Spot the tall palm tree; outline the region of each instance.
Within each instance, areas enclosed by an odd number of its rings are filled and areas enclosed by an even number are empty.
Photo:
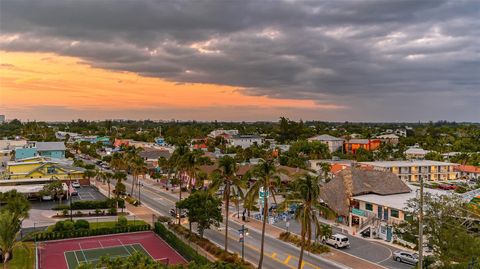
[[[320,184],[321,182],[319,177],[312,176],[307,173],[296,178],[292,183],[292,190],[289,194],[286,200],[289,202],[294,202],[298,204],[295,214],[295,218],[301,225],[301,246],[298,265],[298,269],[302,269],[302,264],[305,247],[311,243],[312,229],[312,223],[315,227],[315,237],[317,238],[320,231],[324,229],[320,224],[316,214],[315,215],[315,210],[320,210],[326,214],[330,213],[328,209],[320,203]]]
[[[7,267],[7,262],[12,256],[13,248],[19,243],[15,240],[18,237],[21,225],[20,219],[13,213],[9,211],[5,211],[0,214],[0,250],[3,255],[3,268],[6,269]]]
[[[108,189],[108,198],[110,198],[111,189],[110,186],[111,183],[111,179],[113,179],[113,174],[110,172],[102,172],[101,177],[103,182],[106,183],[107,183]]]
[[[130,168],[133,178],[130,195],[133,195],[134,187],[138,180],[139,175],[140,175],[144,174],[147,170],[146,165],[142,157],[136,156],[130,162]]]
[[[274,160],[267,160],[263,161],[256,165],[246,174],[247,178],[251,178],[256,180],[254,184],[250,188],[245,196],[245,203],[247,208],[252,208],[256,200],[259,196],[261,191],[263,190],[264,194],[267,190],[271,195],[275,201],[275,194],[278,187],[280,187],[281,179],[280,181],[279,173],[287,173],[283,171],[277,171],[277,169]],[[260,257],[258,265],[258,269],[262,268],[264,255],[264,249],[265,231],[266,223],[268,216],[268,199],[267,195],[263,195],[263,220],[262,229],[261,246]]]
[[[229,208],[231,196],[231,191],[237,194],[243,198],[243,193],[241,188],[246,186],[240,178],[235,175],[238,169],[235,159],[229,156],[225,156],[219,160],[218,169],[213,172],[212,177],[213,178],[211,188],[212,191],[217,191],[222,185],[224,189],[223,194],[225,212],[225,251],[228,251],[228,235],[229,213]]]

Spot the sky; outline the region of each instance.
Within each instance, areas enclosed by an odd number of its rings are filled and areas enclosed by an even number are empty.
[[[24,120],[121,119],[254,121],[261,120],[278,120],[282,115],[291,119],[334,121],[427,121],[431,120],[480,121],[480,1],[452,0],[316,0],[299,1],[293,0],[215,0],[197,1],[175,0],[67,1],[45,0],[2,0],[0,6],[0,114]]]

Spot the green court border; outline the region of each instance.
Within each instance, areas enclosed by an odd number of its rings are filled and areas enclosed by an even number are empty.
[[[145,249],[141,243],[125,244],[122,243],[121,245],[105,247],[94,248],[88,249],[83,249],[68,251],[64,251],[64,256],[68,269],[73,269],[79,266],[80,264],[88,262],[95,262],[100,260],[99,258],[93,259],[88,259],[85,255],[85,251],[92,251],[94,252],[98,250],[105,250],[117,248],[122,248],[122,247],[126,250],[127,254],[125,255],[117,255],[111,256],[112,258],[123,257],[128,257],[132,255],[132,252],[126,247],[131,247],[133,251],[140,251],[147,255],[151,258],[154,259],[149,252]],[[81,252],[83,256],[82,262],[79,259],[79,255],[76,254]],[[139,246],[141,249],[135,248]],[[70,256],[72,252],[74,256]],[[72,260],[70,262],[68,256]],[[98,256],[100,257],[104,255]]]

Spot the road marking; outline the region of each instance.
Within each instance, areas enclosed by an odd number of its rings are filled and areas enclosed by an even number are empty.
[[[288,264],[291,258],[292,258],[289,254],[288,256],[283,262],[284,264]]]
[[[271,258],[274,258],[275,260],[277,253],[273,252],[271,255]]]

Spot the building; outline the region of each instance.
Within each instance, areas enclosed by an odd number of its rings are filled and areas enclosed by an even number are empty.
[[[376,136],[376,138],[381,140],[383,142],[388,144],[397,145],[399,142],[399,136],[398,136],[394,134],[384,134],[382,135]]]
[[[133,141],[134,140],[128,139],[121,139],[115,138],[113,145],[116,148],[118,148],[122,146],[128,146],[131,144],[129,143]]]
[[[81,136],[80,134],[71,132],[57,131],[55,134],[56,138],[60,140],[66,140],[68,138],[74,140]]]
[[[336,159],[338,160],[333,159],[331,160],[327,159],[325,160],[308,160],[308,168],[316,172],[317,174],[321,175],[325,175],[326,171],[324,171],[322,166],[326,164],[330,165],[329,166],[329,172],[328,170],[327,175],[330,179],[344,169],[354,166],[355,161],[351,160],[344,160]]]
[[[410,182],[415,181],[419,181],[421,175],[424,175],[426,180],[436,181],[451,180],[457,179],[457,173],[454,168],[459,165],[454,163],[425,160],[411,160],[407,161],[388,161],[366,162],[359,162],[360,166],[373,169],[373,170],[390,172],[398,176],[401,180]]]
[[[0,124],[5,122],[5,115],[0,115]]]
[[[335,137],[327,134],[322,134],[324,135],[320,135],[312,137],[308,139],[309,142],[316,141],[318,141],[322,143],[327,145],[330,153],[332,153],[338,151],[343,151],[343,147],[344,139]]]
[[[235,147],[239,146],[245,149],[251,146],[256,143],[258,145],[262,145],[263,143],[263,138],[257,135],[235,135],[228,139],[228,144],[229,142],[230,146]]]
[[[152,148],[145,148],[144,150],[139,153],[139,156],[143,158],[146,164],[148,169],[152,171],[158,171],[159,167],[158,164],[158,160],[162,157],[168,160],[170,158],[171,154],[168,150],[163,150]]]
[[[17,160],[39,156],[61,159],[65,158],[65,154],[66,148],[64,142],[29,142],[21,148],[15,148],[15,160]]]
[[[402,222],[410,217],[405,211],[408,200],[415,197],[417,187],[407,185],[395,175],[391,173],[382,171],[371,171],[354,168],[349,168],[343,170],[329,182],[324,185],[324,189],[321,193],[321,198],[337,215],[339,220],[350,227],[354,227],[357,233],[370,229],[370,234],[387,241],[392,241],[394,232],[393,226]],[[434,190],[425,188],[425,192],[436,195],[447,194],[447,192],[439,190]]]
[[[404,153],[407,159],[424,159],[427,154],[431,152],[423,149],[418,146],[413,146],[406,150]]]
[[[5,174],[6,179],[9,180],[36,179],[50,179],[53,177],[63,180],[75,180],[82,179],[85,169],[72,166],[70,162],[53,159],[49,157],[35,156],[36,157],[27,158],[14,161],[8,162]]]
[[[221,136],[225,138],[226,139],[230,138],[239,134],[239,131],[234,129],[228,130],[220,129],[219,129],[211,131],[208,135],[208,137],[214,138],[218,136]]]
[[[161,146],[165,146],[166,144],[165,139],[162,137],[156,137],[154,140],[157,145]]]
[[[455,166],[455,171],[459,172],[458,173],[458,177],[464,179],[480,179],[480,167],[469,165],[457,165],[459,166]]]
[[[346,141],[344,145],[344,148],[346,153],[355,154],[357,150],[361,148],[366,150],[369,151],[373,151],[380,147],[381,143],[381,139],[351,139],[347,141]]]

